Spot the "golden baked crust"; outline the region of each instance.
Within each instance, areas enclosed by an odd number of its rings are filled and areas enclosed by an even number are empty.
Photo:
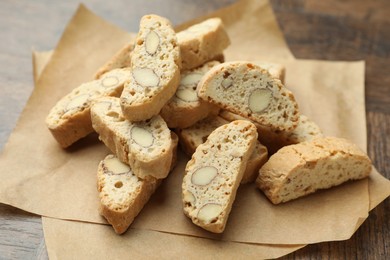
[[[178,43],[179,43],[182,60],[182,69],[187,70],[195,68],[213,59],[224,52],[222,51],[230,45],[230,40],[227,33],[224,28],[221,18],[211,18],[200,23],[194,25],[184,30],[177,33]]]
[[[371,162],[367,155],[354,144],[345,139],[333,137],[324,137],[301,143],[284,147],[270,157],[268,161],[260,170],[259,175],[256,181],[257,185],[274,204],[285,202],[307,195],[321,189],[326,189],[343,183],[347,181],[361,179],[367,177],[371,171]]]

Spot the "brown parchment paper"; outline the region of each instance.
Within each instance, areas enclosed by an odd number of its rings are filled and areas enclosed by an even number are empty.
[[[302,248],[305,245],[287,245],[283,246],[271,245],[257,245],[222,241],[179,235],[170,234],[154,231],[131,229],[122,236],[115,235],[110,226],[61,220],[43,217],[43,223],[46,245],[48,253],[50,259],[266,259],[277,258]]]
[[[198,258],[215,259],[219,258],[228,259],[247,258],[256,257],[256,259],[264,259],[277,258],[297,250],[306,245],[280,245],[250,244],[209,239],[158,232],[159,231],[133,229],[122,236],[116,235],[109,226],[73,221],[68,221],[46,217],[42,217],[42,223],[44,231],[47,252],[50,259],[106,259],[110,258],[119,259],[123,259],[128,258],[130,248],[132,257],[154,259],[154,258],[163,259],[182,258],[185,254],[187,259],[200,259]],[[46,66],[51,57],[53,51],[43,52],[39,52],[33,51],[33,65],[34,81],[38,80],[41,73]],[[154,241],[151,248],[150,241]]]
[[[100,223],[105,222],[97,213],[96,169],[98,161],[108,153],[107,149],[97,141],[96,135],[92,135],[65,151],[59,148],[44,125],[44,120],[49,110],[59,98],[84,81],[89,80],[98,67],[102,64],[126,42],[130,40],[131,36],[100,19],[81,7],[68,26],[26,107],[0,158],[0,168],[5,169],[1,174],[4,182],[0,183],[0,201],[42,215],[65,219],[72,219]],[[369,205],[367,180],[351,183],[280,206],[272,206],[253,185],[242,186],[232,212],[226,232],[220,236],[212,236],[194,226],[184,217],[178,204],[178,188],[169,187],[170,183],[179,183],[186,160],[185,156],[180,155],[180,164],[155,195],[134,223],[133,228],[216,238],[224,240],[257,243],[300,244],[349,238],[356,228],[367,216]],[[359,144],[365,144],[365,134],[364,114],[356,114],[346,110],[334,110],[326,100],[334,95],[341,97],[345,96],[344,86],[350,86],[348,95],[354,97],[353,101],[364,105],[363,94],[363,80],[356,85],[351,85],[355,78],[362,79],[363,63],[359,62],[350,63],[336,62],[329,63],[326,75],[343,74],[334,79],[332,87],[322,81],[321,73],[311,74],[317,70],[326,67],[325,62],[311,61],[311,71],[301,70],[300,74],[312,80],[304,81],[290,76],[287,70],[287,85],[293,89],[297,96],[310,97],[305,102],[316,102],[316,106],[302,107],[302,111],[310,115],[316,115],[310,108],[336,112],[333,118],[342,123],[331,126],[321,117],[312,117],[319,125],[332,128],[325,133],[341,133]],[[229,15],[229,7],[224,14],[229,34],[241,33],[242,38],[240,42],[253,41],[249,36],[267,32],[269,23],[261,23],[270,8],[265,1],[241,1],[234,7],[234,13],[238,10],[247,11],[247,15]],[[257,39],[256,44],[242,45],[246,48],[252,47],[251,51],[241,49],[239,45],[232,45],[227,51],[229,57],[239,57],[243,53],[242,59],[261,59],[265,57],[271,62],[270,49],[261,49],[261,39]],[[309,94],[317,84],[319,88],[334,87],[334,92],[326,90],[330,97],[313,100]],[[277,54],[275,60],[286,58],[286,64],[299,71],[299,62],[283,55]],[[377,203],[388,196],[388,190],[374,189],[378,192]],[[349,76],[339,72],[341,65],[353,72]],[[354,128],[344,128],[351,120],[360,127]],[[338,102],[351,102],[351,99],[340,98]],[[281,37],[281,43],[273,46],[286,46]],[[261,17],[258,22],[251,21],[254,17]],[[339,64],[336,68],[332,69],[332,64]],[[158,214],[163,218],[155,219]],[[246,30],[248,37],[243,37]],[[106,40],[115,38],[119,41]],[[279,53],[290,53],[286,50]],[[349,119],[344,122],[340,118]],[[23,165],[19,162],[23,157]],[[272,51],[279,52],[274,47]]]

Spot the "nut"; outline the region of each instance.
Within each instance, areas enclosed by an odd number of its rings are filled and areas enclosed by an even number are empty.
[[[89,95],[87,94],[84,94],[77,96],[72,99],[67,105],[65,110],[68,111],[77,108],[82,107],[86,105],[89,98]]]
[[[132,72],[133,74],[134,79],[137,83],[138,84],[143,87],[155,87],[159,85],[160,78],[159,80],[159,78],[154,71],[154,70],[147,68],[134,68]]]
[[[250,95],[248,102],[249,109],[254,113],[258,113],[262,112],[267,109],[270,103],[271,103],[272,95],[272,91],[268,89],[264,88],[262,89],[257,89],[253,91]]]
[[[119,83],[119,79],[115,76],[110,76],[103,78],[101,82],[101,83],[103,87],[112,87],[118,84]]]
[[[180,99],[186,102],[195,102],[199,100],[198,97],[197,92],[191,88],[180,88],[176,91],[175,95]]]
[[[159,35],[155,32],[153,31],[151,31],[146,35],[145,40],[145,49],[147,53],[151,55],[155,54],[158,48],[160,43],[160,39]]]
[[[183,199],[185,203],[191,203],[189,204],[194,205],[196,200],[195,201],[195,196],[190,192],[189,191],[185,191],[183,195]]]
[[[141,146],[145,147],[149,147],[153,144],[154,140],[154,138],[151,132],[148,131],[141,127],[134,126],[131,130],[131,136],[132,140]]]
[[[206,166],[204,167],[199,168],[192,174],[191,181],[193,184],[203,186],[209,184],[218,174],[218,169],[212,166]]]
[[[129,172],[131,170],[129,166],[123,163],[118,159],[115,157],[111,157],[113,158],[108,158],[104,160],[104,165],[107,171],[112,173],[115,174],[121,174]]]
[[[226,89],[232,86],[233,80],[230,78],[224,78],[221,83],[222,87],[225,89]]]
[[[186,75],[181,78],[180,85],[184,85],[182,86],[189,85],[197,85],[203,76],[202,74],[196,73],[191,73]]]
[[[208,224],[214,222],[222,212],[222,206],[219,204],[211,203],[207,203],[209,204],[205,204],[198,212],[197,218],[204,223]]]

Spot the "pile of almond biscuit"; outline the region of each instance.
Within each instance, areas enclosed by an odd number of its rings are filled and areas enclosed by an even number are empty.
[[[224,62],[223,52],[231,43],[221,20],[217,18],[208,19],[176,34],[169,20],[156,15],[145,15],[140,22],[140,29],[135,40],[124,47],[96,73],[94,80],[82,84],[58,101],[47,116],[46,123],[53,136],[64,149],[80,139],[95,131],[101,141],[113,152],[97,164],[98,187],[100,202],[99,214],[103,215],[119,235],[125,232],[154,192],[175,166],[178,143],[191,158],[186,167],[182,185],[183,212],[195,224],[211,232],[220,233],[224,231],[239,184],[254,182],[274,204],[283,203],[348,181],[367,177],[371,170],[371,160],[356,145],[344,139],[333,137],[324,137],[319,127],[304,115],[300,114],[293,93],[284,86],[284,65],[260,62],[234,61]]]

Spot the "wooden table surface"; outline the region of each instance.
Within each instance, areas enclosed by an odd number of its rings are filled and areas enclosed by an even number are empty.
[[[297,58],[333,60],[366,60],[366,107],[368,138],[368,153],[379,171],[390,179],[390,18],[390,1],[386,0],[366,1],[362,0],[330,0],[326,1],[306,0],[270,0],[271,4],[290,48]],[[78,6],[78,1],[21,0],[17,1],[4,0],[0,1],[0,27],[2,34],[0,45],[0,150],[3,148],[33,88],[31,57],[31,50],[49,50],[54,48],[66,24]],[[310,245],[282,259],[390,259],[390,200],[387,199],[370,213],[369,217],[348,241],[328,242]],[[146,13],[156,13],[170,18],[175,25],[202,14],[232,3],[234,0],[195,1],[163,0],[146,1],[138,0],[129,1],[121,0],[108,2],[103,0],[85,0],[84,3],[95,12],[110,21],[129,31],[136,31],[140,17]],[[41,221],[39,217],[5,205],[0,205],[0,259],[47,259]]]

